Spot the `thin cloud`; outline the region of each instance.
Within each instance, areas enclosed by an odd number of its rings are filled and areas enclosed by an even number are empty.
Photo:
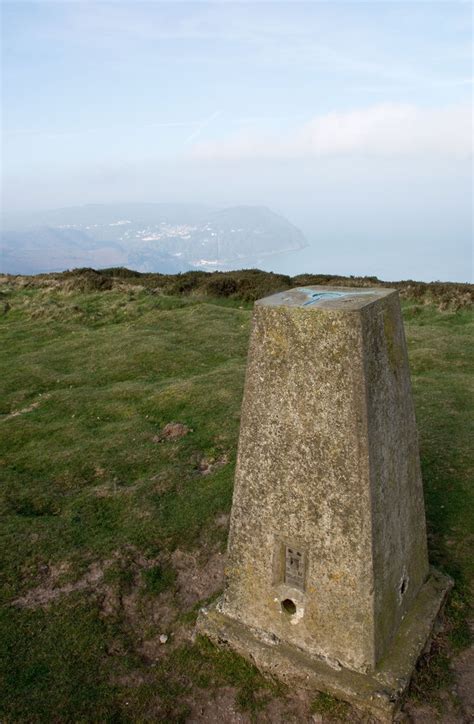
[[[186,144],[190,143],[200,136],[203,130],[222,114],[222,110],[217,110],[210,115],[210,116],[200,123],[194,132],[189,135],[185,142]]]
[[[197,62],[207,62],[214,57],[214,43],[219,42],[238,47],[244,57],[260,67],[279,68],[299,68],[303,71],[327,71],[344,75],[355,75],[382,80],[389,84],[437,84],[439,71],[434,73],[426,58],[414,57],[401,61],[399,56],[391,57],[389,52],[368,53],[378,29],[365,25],[366,42],[354,41],[348,29],[352,28],[353,17],[347,9],[341,15],[335,31],[329,20],[324,21],[324,12],[308,14],[303,5],[296,11],[288,14],[288,4],[262,1],[258,3],[198,2],[190,5],[184,1],[172,3],[153,1],[132,3],[125,0],[109,3],[56,0],[60,11],[27,30],[33,37],[38,36],[50,42],[64,42],[65,36],[70,44],[94,48],[101,47],[122,58],[124,43],[140,52],[161,43],[174,43],[178,47],[186,49],[187,56]],[[379,21],[384,22],[383,3],[374,3]],[[456,77],[451,81],[449,76],[440,78],[440,83],[457,85]],[[471,57],[470,45],[466,44],[466,59]]]
[[[425,109],[409,104],[380,104],[345,112],[335,112],[317,116],[305,124],[296,127],[284,134],[272,135],[261,132],[242,132],[222,140],[200,142],[193,147],[192,153],[195,158],[202,159],[225,160],[320,157],[325,156],[341,156],[358,153],[381,156],[441,155],[468,156],[472,151],[471,126],[472,121],[470,107],[460,106],[432,109]]]

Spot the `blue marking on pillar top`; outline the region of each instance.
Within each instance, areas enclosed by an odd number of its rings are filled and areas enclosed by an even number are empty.
[[[328,301],[350,296],[350,297],[360,295],[370,295],[376,293],[371,291],[353,291],[349,292],[335,291],[327,291],[317,292],[312,289],[303,287],[300,287],[295,289],[309,297],[307,301],[302,304],[302,306],[307,306],[319,303],[319,302]]]

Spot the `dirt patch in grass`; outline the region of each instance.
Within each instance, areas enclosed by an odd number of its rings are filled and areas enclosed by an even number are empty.
[[[240,701],[241,693],[235,686],[223,686],[213,689],[206,689],[194,688],[191,696],[185,699],[189,712],[186,722],[205,722],[225,724],[249,724],[257,721],[261,724],[314,724],[315,721],[324,721],[310,712],[310,693],[305,691],[294,691],[291,696],[280,695],[267,702],[266,698],[262,702],[262,707],[252,711],[242,710],[242,706]],[[360,721],[356,719],[347,719],[346,721]],[[326,718],[325,721],[336,721]]]
[[[152,439],[153,442],[158,443],[177,440],[183,437],[193,430],[182,423],[176,422],[170,422],[163,427],[159,434],[154,436]]]
[[[222,513],[217,516],[216,515],[215,524],[218,528],[227,529],[229,526],[230,518],[230,514],[224,513]]]
[[[219,550],[174,551],[170,556],[162,554],[150,559],[131,547],[115,553],[112,558],[91,564],[84,575],[74,582],[61,583],[65,576],[70,575],[70,565],[65,561],[55,566],[45,566],[43,583],[14,601],[14,606],[26,608],[45,608],[62,597],[77,591],[89,592],[100,600],[101,616],[116,627],[117,633],[108,644],[107,654],[118,662],[125,656],[137,657],[142,665],[113,675],[110,683],[138,693],[144,687],[156,688],[156,676],[161,676],[160,671],[172,671],[178,685],[183,680],[186,692],[176,698],[176,703],[187,711],[186,722],[220,722],[227,724],[246,724],[255,721],[272,724],[294,723],[323,724],[340,721],[367,723],[373,721],[346,705],[323,694],[313,701],[308,693],[303,691],[282,692],[275,696],[265,690],[255,693],[249,685],[239,688],[233,685],[233,663],[225,674],[231,678],[229,685],[220,682],[206,688],[200,682],[200,672],[188,680],[187,656],[175,670],[172,656],[183,656],[183,650],[192,650],[193,628],[191,621],[183,622],[181,615],[217,593],[222,587],[226,556]],[[472,678],[474,667],[474,649],[470,648],[457,655],[448,665],[453,678],[447,688],[443,660],[438,664],[440,689],[436,700],[409,700],[404,709],[405,720],[420,724],[442,721],[446,724],[463,724],[473,720]],[[440,632],[426,663],[433,669],[433,657],[444,656],[445,634]],[[210,666],[206,657],[216,657],[204,648],[203,666]],[[427,687],[422,671],[418,686]],[[251,689],[253,695],[250,703],[245,699]],[[228,516],[222,523],[227,524]]]
[[[270,724],[285,724],[291,722],[294,724],[314,724],[316,720],[315,715],[311,713],[310,707],[311,701],[311,693],[305,690],[292,691],[291,696],[278,697],[272,700],[261,714],[261,721]]]
[[[19,416],[33,411],[38,408],[41,404],[43,402],[50,398],[52,396],[49,394],[40,395],[41,399],[42,400],[38,400],[26,407],[21,409],[12,411],[11,413],[7,414],[1,418],[4,421],[14,418]]]
[[[465,718],[462,712],[457,711],[449,695],[445,694],[442,698],[442,711],[439,707],[435,707],[428,704],[419,705],[415,705],[411,703],[406,704],[403,711],[407,718],[406,720],[412,724],[433,724],[436,722],[441,722],[444,724],[468,724],[473,720]]]
[[[97,589],[98,584],[102,581],[104,574],[104,570],[111,565],[112,561],[105,561],[101,563],[96,562],[91,565],[85,575],[74,582],[69,582],[59,586],[58,578],[63,574],[67,572],[69,566],[66,562],[61,565],[49,568],[46,580],[40,585],[28,591],[25,595],[14,600],[12,605],[24,608],[43,608],[62,597],[71,593],[81,591],[88,589]]]
[[[179,613],[174,598],[173,591],[166,591],[156,596],[144,597],[135,588],[132,592],[120,598],[118,611],[122,628],[129,632],[129,639],[135,651],[143,661],[151,664],[167,655],[171,649],[183,640],[182,624],[178,620]]]
[[[203,689],[193,691],[193,697],[186,697],[186,703],[189,708],[189,714],[186,720],[187,724],[191,724],[194,722],[204,722],[210,724],[251,724],[252,720],[250,715],[239,710],[236,704],[236,700],[237,688],[228,686],[211,691]]]
[[[466,722],[474,722],[474,646],[471,646],[453,659],[451,666],[454,675],[455,683],[455,688]]]
[[[170,651],[188,641],[189,637],[185,633],[182,626],[175,624],[176,620],[176,609],[171,606],[162,603],[159,612],[161,618],[159,628],[162,631],[167,633],[158,633],[149,638],[143,640],[138,648],[140,654],[146,662],[153,665],[153,663],[164,659],[170,654]]]
[[[147,673],[135,671],[124,674],[121,674],[111,677],[111,683],[122,687],[131,688],[137,688],[148,683],[153,684],[154,677],[152,673]]]
[[[224,581],[224,569],[227,556],[219,550],[213,552],[207,559],[200,552],[187,552],[176,549],[171,556],[172,563],[177,573],[177,592],[180,603],[185,609],[191,608],[200,600],[208,599],[222,589]]]
[[[469,647],[456,654],[453,644],[453,632],[457,623],[453,618],[452,608],[445,616],[439,626],[438,632],[433,639],[429,648],[419,660],[410,686],[409,697],[403,708],[410,721],[419,724],[426,724],[437,721],[441,721],[447,724],[465,724],[474,721],[474,698],[472,682],[474,681],[474,646]],[[468,632],[463,633],[468,636]]]
[[[204,457],[199,461],[198,466],[198,471],[200,475],[206,476],[211,474],[228,463],[228,456],[225,454],[221,456],[216,458],[212,457],[208,458]]]
[[[13,601],[12,606],[33,609],[46,608],[60,599],[73,593],[84,592],[98,599],[102,618],[115,623],[127,637],[133,650],[149,662],[161,659],[169,650],[192,639],[192,622],[183,623],[180,615],[196,606],[200,600],[208,599],[222,588],[225,559],[225,555],[218,550],[214,550],[208,557],[201,551],[186,551],[177,550],[170,556],[163,554],[150,558],[146,557],[131,547],[123,551],[117,551],[111,558],[91,563],[86,572],[76,580],[63,582],[65,577],[71,573],[67,560],[55,566],[45,566],[41,583]],[[117,641],[109,648],[112,655],[121,653],[122,645]]]

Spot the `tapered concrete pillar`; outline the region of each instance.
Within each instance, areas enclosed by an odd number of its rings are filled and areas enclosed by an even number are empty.
[[[293,289],[256,302],[244,396],[229,543],[229,560],[224,598],[214,607],[201,613],[197,628],[216,640],[223,641],[285,680],[335,694],[390,719],[397,706],[451,582],[428,568],[424,507],[415,421],[403,324],[396,290],[312,287]]]

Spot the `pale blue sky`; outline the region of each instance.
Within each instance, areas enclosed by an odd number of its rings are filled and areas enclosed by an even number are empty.
[[[3,2],[3,152],[4,210],[22,210],[111,201],[196,201],[221,204],[262,203],[284,214],[305,231],[312,246],[303,263],[314,271],[376,273],[386,278],[401,276],[470,280],[472,220],[471,197],[472,4],[467,2],[256,2],[252,3],[204,2],[22,2]],[[303,261],[282,261],[297,272]]]

